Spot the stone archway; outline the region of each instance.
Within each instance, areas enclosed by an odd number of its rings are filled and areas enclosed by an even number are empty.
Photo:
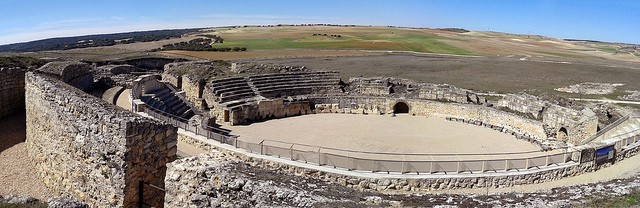
[[[403,102],[397,102],[393,107],[393,112],[396,114],[409,113],[409,107],[407,103]]]
[[[557,133],[556,139],[558,139],[560,141],[567,141],[568,139],[568,132],[566,128],[565,127],[561,127]]]

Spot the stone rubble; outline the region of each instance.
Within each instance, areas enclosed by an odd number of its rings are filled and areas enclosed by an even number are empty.
[[[572,85],[565,87],[555,89],[556,91],[569,93],[584,94],[602,95],[609,94],[613,93],[616,89],[616,87],[623,86],[624,84],[599,83],[588,82],[584,82],[586,83],[583,83]]]
[[[246,207],[250,206],[261,207],[572,207],[612,197],[619,197],[640,191],[640,175],[625,179],[619,179],[606,182],[556,188],[530,193],[499,193],[479,194],[443,194],[415,193],[367,190],[348,188],[346,184],[356,184],[375,188],[393,185],[395,180],[384,179],[378,180],[338,180],[331,182],[314,179],[313,173],[292,173],[282,169],[271,170],[260,168],[223,153],[212,151],[212,153],[181,159],[169,164],[166,181],[167,189],[165,207]]]

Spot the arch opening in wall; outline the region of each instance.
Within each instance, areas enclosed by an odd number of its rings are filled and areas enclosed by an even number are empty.
[[[394,105],[393,110],[393,111],[396,115],[397,114],[409,113],[409,105],[404,102],[398,102]]]
[[[562,127],[558,130],[556,138],[561,141],[566,141],[568,138],[568,132],[566,128],[564,127]]]

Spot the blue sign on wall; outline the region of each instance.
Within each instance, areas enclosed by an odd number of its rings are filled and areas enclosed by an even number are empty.
[[[596,153],[596,163],[599,164],[605,163],[610,161],[614,159],[615,157],[615,150],[614,146],[609,146],[597,150]]]

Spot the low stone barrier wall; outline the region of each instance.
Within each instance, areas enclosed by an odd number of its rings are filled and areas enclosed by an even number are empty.
[[[544,151],[551,150],[551,147],[541,143],[540,141],[533,138],[527,133],[521,133],[515,132],[509,129],[502,126],[494,125],[489,123],[485,123],[481,121],[479,121],[468,119],[462,119],[451,117],[446,117],[445,119],[449,121],[458,122],[474,125],[481,126],[488,128],[507,134],[511,135],[518,139],[524,140],[533,144],[539,147]]]
[[[36,172],[44,181],[49,190],[55,195],[75,198],[88,204],[92,207],[138,207],[140,182],[164,188],[166,164],[176,159],[177,129],[169,124],[152,119],[142,117],[116,107],[89,95],[53,77],[38,73],[26,73],[26,102],[27,148],[29,156],[34,162]],[[163,196],[145,189],[143,199],[145,203],[155,206],[163,206]]]
[[[409,114],[420,116],[454,117],[458,118],[478,121],[504,127],[519,134],[527,134],[541,142],[545,142],[546,136],[542,122],[521,117],[515,114],[484,106],[471,104],[464,104],[412,99],[365,97],[336,96],[331,98],[311,98],[312,102],[316,105],[315,113],[344,113],[367,114],[387,114],[393,112],[393,107],[396,103],[403,102],[410,106]]]
[[[0,119],[15,112],[20,111],[24,108],[24,86],[25,86],[24,82],[25,70],[18,68],[0,68]]]
[[[271,170],[281,170],[298,175],[304,175],[319,179],[327,182],[336,183],[351,188],[359,190],[369,190],[378,191],[391,190],[414,191],[423,191],[478,188],[500,188],[518,185],[543,183],[558,180],[567,177],[571,177],[610,166],[611,162],[598,165],[593,161],[580,164],[568,164],[561,167],[551,168],[544,170],[537,171],[534,169],[523,172],[508,172],[498,175],[444,175],[433,177],[420,178],[399,176],[390,176],[383,174],[378,177],[369,178],[352,176],[348,174],[331,173],[315,169],[311,169],[267,159],[257,158],[238,151],[234,151],[218,145],[214,145],[212,141],[203,141],[189,133],[179,133],[178,138],[181,141],[195,146],[208,151],[219,151],[236,158],[253,166],[259,167]],[[635,155],[640,151],[640,146],[617,153],[616,158],[616,162]]]

